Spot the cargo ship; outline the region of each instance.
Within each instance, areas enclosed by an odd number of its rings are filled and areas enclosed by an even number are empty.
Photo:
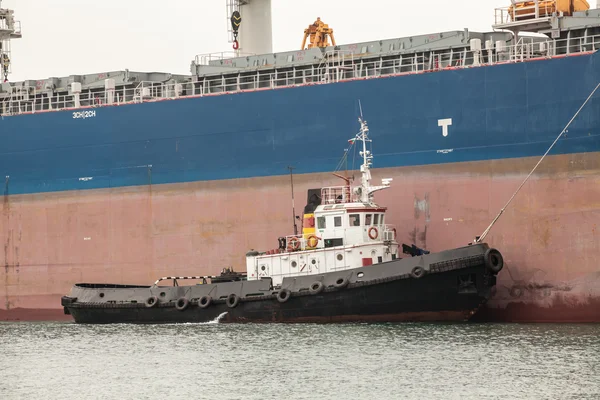
[[[584,1],[517,1],[497,10],[492,32],[453,31],[353,44],[334,44],[333,29],[319,19],[307,28],[301,49],[274,54],[270,49],[269,24],[259,18],[270,18],[270,0],[228,2],[235,54],[196,56],[189,75],[119,71],[17,82],[4,82],[0,87],[0,176],[4,179],[0,215],[0,320],[66,319],[59,299],[77,282],[112,282],[124,284],[153,281],[158,276],[214,275],[225,266],[243,266],[245,250],[276,247],[271,232],[284,231],[303,222],[294,210],[294,194],[335,185],[334,170],[340,158],[339,144],[353,128],[359,100],[370,120],[377,159],[372,171],[373,179],[394,178],[394,187],[379,195],[379,202],[393,206],[385,218],[397,228],[398,240],[435,252],[465,245],[486,228],[600,82],[600,12]],[[492,298],[477,314],[482,320],[507,321],[600,322],[600,99],[593,95],[490,231],[485,242],[502,250],[505,261]],[[1,70],[6,80],[10,72],[10,41],[22,35],[11,10],[0,10]],[[355,165],[350,154],[346,168],[352,173]]]

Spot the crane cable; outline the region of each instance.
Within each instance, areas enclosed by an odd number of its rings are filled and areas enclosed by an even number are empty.
[[[578,110],[565,127],[554,141],[529,174],[521,184],[512,196],[487,228],[478,239],[475,240],[475,243],[482,243],[485,238],[488,234],[491,229],[510,204],[515,197],[537,168],[545,158],[554,146],[566,131],[582,110],[590,100],[593,96],[600,86],[600,82],[598,84]]]

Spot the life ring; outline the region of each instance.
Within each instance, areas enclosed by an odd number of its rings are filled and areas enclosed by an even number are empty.
[[[178,299],[176,303],[176,309],[180,311],[184,311],[189,305],[189,301],[186,297],[182,297]]]
[[[321,281],[317,281],[310,285],[309,292],[314,295],[321,293],[323,291],[324,287],[323,283]]]
[[[377,239],[378,235],[378,231],[376,227],[371,227],[368,232],[369,237],[373,240]]]
[[[310,235],[307,240],[307,243],[308,247],[312,248],[316,248],[319,242],[320,238],[314,235]]]
[[[212,302],[212,297],[207,295],[202,297],[198,300],[198,305],[199,307],[204,309],[210,306]]]
[[[499,273],[503,267],[503,258],[500,252],[494,248],[490,248],[485,252],[484,256],[484,260],[486,267],[495,273]]]
[[[291,296],[291,291],[288,289],[283,289],[278,292],[277,297],[278,302],[283,303],[287,302]]]
[[[338,289],[340,289],[344,288],[349,284],[349,280],[347,278],[343,277],[337,279],[333,286]]]
[[[289,240],[288,245],[288,250],[290,251],[294,251],[299,249],[300,247],[300,242],[297,237],[293,237]]]
[[[145,304],[147,308],[151,308],[155,307],[158,303],[158,297],[156,296],[150,296],[145,302]]]
[[[411,272],[411,276],[416,279],[418,279],[424,276],[425,275],[425,271],[422,267],[418,266],[415,266]]]
[[[226,301],[229,308],[234,308],[239,304],[240,298],[235,294],[233,293],[228,296]]]

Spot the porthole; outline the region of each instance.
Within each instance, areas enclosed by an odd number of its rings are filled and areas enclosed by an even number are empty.
[[[314,259],[310,262],[314,265],[317,263],[315,259]]]
[[[165,295],[165,292],[161,292],[160,295],[161,297],[165,297],[166,293]]]
[[[343,256],[341,253],[337,255],[337,260],[341,261],[343,260]]]
[[[365,275],[364,274],[363,272],[359,272],[357,275],[358,278],[361,278]]]
[[[99,293],[100,298],[103,298],[104,297],[104,293]]]
[[[296,261],[292,261],[291,264],[291,265],[293,268],[297,267],[297,262]]]
[[[265,265],[262,265],[261,268],[262,271],[265,271],[266,269]]]

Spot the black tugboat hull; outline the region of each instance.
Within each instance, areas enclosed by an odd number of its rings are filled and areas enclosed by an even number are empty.
[[[101,294],[103,298],[124,298],[120,303],[115,300],[99,301],[82,301],[74,297],[63,297],[63,305],[78,323],[104,324],[111,323],[194,323],[214,321],[239,323],[250,322],[266,323],[270,322],[299,323],[437,321],[464,321],[470,319],[489,297],[495,284],[498,267],[491,268],[486,258],[489,251],[485,244],[462,249],[461,257],[448,258],[437,255],[414,257],[382,264],[334,273],[284,279],[282,289],[270,288],[270,280],[223,283],[183,287],[127,287],[115,285],[76,285],[72,293],[82,297]],[[151,305],[131,299],[145,294],[167,299]],[[211,293],[216,295],[204,309],[198,302]],[[317,282],[322,282],[322,288],[312,286]]]
[[[239,323],[248,322],[322,323],[343,322],[394,322],[417,321],[467,321],[489,297],[489,293],[458,293],[457,283],[461,275],[474,275],[479,281],[484,279],[483,268],[472,268],[467,270],[454,271],[441,274],[426,276],[420,279],[405,279],[363,287],[337,289],[331,288],[319,294],[294,294],[286,303],[280,303],[276,295],[264,296],[269,298],[241,302],[232,309],[223,301],[203,309],[196,304],[190,304],[185,310],[180,311],[170,304],[160,305],[155,308],[148,308],[143,305],[122,305],[128,308],[115,308],[111,305],[95,308],[71,308],[70,313],[78,323],[194,323],[214,321]]]

